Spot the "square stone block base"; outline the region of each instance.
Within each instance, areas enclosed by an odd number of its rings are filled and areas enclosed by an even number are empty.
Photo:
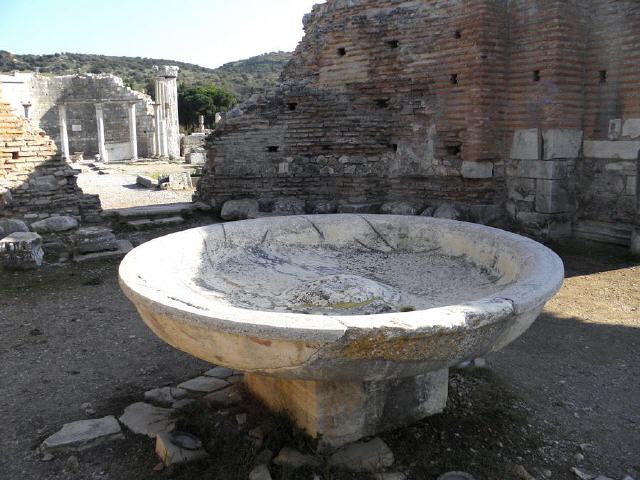
[[[408,425],[426,417],[443,411],[446,404],[448,388],[448,368],[419,376],[376,382],[333,382],[293,380],[245,373],[245,381],[249,390],[270,409],[277,411],[287,411],[296,424],[307,431],[313,437],[319,437],[321,445],[336,447],[384,431]]]

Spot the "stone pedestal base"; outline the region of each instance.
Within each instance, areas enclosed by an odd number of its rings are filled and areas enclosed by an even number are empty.
[[[339,446],[384,431],[411,424],[427,416],[442,412],[446,405],[448,385],[448,369],[414,377],[376,382],[332,382],[292,380],[245,373],[245,381],[248,389],[270,409],[278,411],[287,411],[296,424],[307,431],[313,437],[319,437],[322,445]]]
[[[0,240],[0,257],[2,257],[4,268],[11,270],[25,270],[38,268],[42,264],[44,255],[42,248],[42,238],[37,233],[29,232],[15,232]]]

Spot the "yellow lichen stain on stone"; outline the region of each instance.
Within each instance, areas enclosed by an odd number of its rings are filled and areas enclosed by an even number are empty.
[[[375,334],[349,339],[343,351],[345,356],[353,360],[369,360],[380,359],[388,361],[413,361],[421,359],[446,359],[454,356],[464,341],[464,332],[450,332],[438,334],[430,333],[409,337],[401,335],[394,335],[393,331],[383,329]]]

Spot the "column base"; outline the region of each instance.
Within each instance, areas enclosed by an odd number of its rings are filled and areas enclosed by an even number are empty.
[[[411,424],[428,416],[443,412],[446,405],[448,386],[448,368],[419,376],[376,382],[334,382],[293,380],[245,373],[245,381],[249,391],[271,409],[277,411],[287,411],[296,424],[314,438],[319,438],[321,445],[335,447],[382,432]]]

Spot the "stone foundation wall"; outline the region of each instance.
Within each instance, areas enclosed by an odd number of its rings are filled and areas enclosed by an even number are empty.
[[[77,171],[71,168],[57,153],[56,146],[52,139],[23,119],[13,114],[10,104],[0,99],[0,216],[21,218],[30,222],[54,215],[70,215],[75,216],[86,222],[99,222],[101,209],[98,197],[93,195],[85,195],[77,185]]]
[[[568,236],[589,228],[584,222],[606,222],[623,231],[638,219],[637,166],[638,146],[632,136],[609,137],[611,121],[632,132],[640,115],[640,71],[635,53],[640,46],[640,7],[635,0],[443,0],[423,2],[404,0],[329,0],[304,18],[305,36],[282,75],[280,87],[254,98],[230,112],[208,139],[208,166],[199,186],[199,197],[218,206],[228,199],[248,196],[262,200],[291,195],[307,200],[370,201],[404,200],[424,205],[450,202],[478,209],[489,206],[499,209],[523,231],[547,238]],[[594,142],[615,142],[594,153]]]

